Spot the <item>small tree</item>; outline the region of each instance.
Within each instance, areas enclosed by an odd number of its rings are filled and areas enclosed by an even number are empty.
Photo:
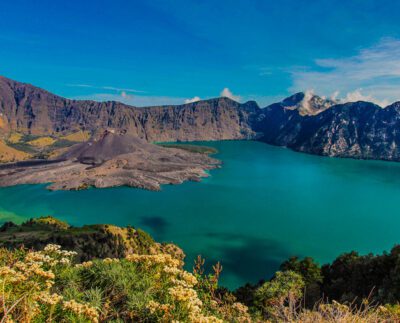
[[[321,285],[323,281],[323,278],[320,265],[314,261],[311,257],[305,257],[304,259],[300,259],[297,257],[292,257],[280,265],[280,271],[293,271],[301,275],[303,279],[305,284],[304,295],[304,305],[309,308],[312,308],[316,302],[318,302],[322,298],[321,291]]]
[[[297,305],[303,294],[304,281],[301,275],[293,271],[283,271],[285,272],[278,271],[275,276],[271,281],[264,283],[261,287],[257,289],[255,296],[255,303],[265,317],[277,316],[282,311],[291,313],[295,312]]]

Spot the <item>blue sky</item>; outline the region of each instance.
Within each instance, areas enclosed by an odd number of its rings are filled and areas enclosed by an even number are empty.
[[[60,95],[71,98],[87,98],[99,100],[117,100],[139,106],[184,102],[194,98],[208,98],[223,95],[242,101],[254,99],[262,106],[300,90],[312,90],[321,95],[338,97],[348,101],[359,99],[370,99],[383,105],[400,99],[400,1],[347,0],[213,1],[202,0],[168,1],[74,1],[36,1],[0,0],[0,74],[17,80],[34,84]]]

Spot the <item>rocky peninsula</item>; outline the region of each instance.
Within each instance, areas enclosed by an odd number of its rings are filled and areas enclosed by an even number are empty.
[[[64,153],[55,158],[41,161],[30,161],[4,165],[0,166],[0,186],[8,186],[22,184],[52,183],[47,187],[52,190],[76,190],[91,187],[102,188],[120,186],[126,186],[142,188],[152,190],[160,190],[160,184],[178,184],[188,180],[197,181],[209,175],[205,171],[218,167],[219,161],[210,157],[206,154],[187,151],[177,148],[169,148],[151,144],[141,139],[125,133],[112,130],[107,130],[96,138],[73,146]]]

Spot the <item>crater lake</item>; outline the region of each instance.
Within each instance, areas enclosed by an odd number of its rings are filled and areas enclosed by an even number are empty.
[[[49,191],[45,189],[46,185],[22,185],[0,189],[0,222],[10,221],[21,222],[29,218],[47,215],[53,215],[73,225],[104,223],[119,225],[131,225],[148,231],[157,241],[173,242],[182,248],[186,255],[187,269],[191,269],[195,257],[200,253],[205,259],[208,266],[220,260],[223,267],[221,284],[233,289],[247,282],[255,283],[259,279],[268,279],[278,269],[280,264],[290,256],[311,256],[322,264],[332,260],[341,253],[356,250],[363,254],[388,250],[400,241],[399,228],[400,163],[330,158],[303,154],[253,141],[223,141],[195,143],[217,148],[218,153],[213,156],[223,161],[222,168],[210,171],[211,176],[198,183],[189,182],[179,185],[163,186],[161,192],[156,192],[126,187],[77,191]]]

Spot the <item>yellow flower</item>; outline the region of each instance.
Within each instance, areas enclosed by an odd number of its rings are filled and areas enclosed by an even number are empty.
[[[117,258],[105,258],[103,261],[103,262],[108,263],[119,262],[119,259]]]
[[[91,261],[87,261],[85,262],[84,262],[80,264],[76,264],[75,267],[77,267],[80,268],[78,267],[88,268],[92,266],[93,264],[93,262]]]
[[[84,316],[94,323],[97,323],[99,315],[96,309],[91,307],[87,304],[83,304],[79,303],[74,300],[69,300],[71,301],[64,301],[63,304],[64,309],[69,310],[78,315],[80,315]]]
[[[54,305],[60,302],[63,298],[62,296],[55,293],[51,294],[47,292],[42,292],[38,294],[35,299],[40,302],[43,303],[49,304],[50,305]]]

